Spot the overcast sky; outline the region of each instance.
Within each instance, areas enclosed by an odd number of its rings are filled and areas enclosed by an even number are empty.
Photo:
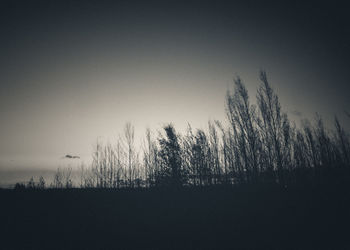
[[[179,132],[183,131],[189,121],[193,127],[205,128],[209,119],[225,120],[224,98],[227,88],[231,86],[235,76],[241,76],[249,91],[251,98],[255,99],[259,69],[266,70],[271,83],[279,95],[283,108],[293,120],[312,117],[316,110],[328,120],[337,113],[345,125],[350,126],[342,111],[350,111],[348,62],[350,53],[349,22],[348,10],[344,4],[331,1],[331,5],[320,3],[295,3],[285,4],[262,1],[258,4],[250,1],[182,1],[45,1],[10,1],[2,3],[0,17],[0,115],[1,119],[0,140],[0,169],[46,167],[55,168],[62,163],[61,157],[67,154],[80,155],[83,161],[89,161],[93,145],[98,138],[113,141],[121,131],[126,121],[131,121],[135,126],[137,135],[143,135],[146,127],[155,130],[172,121]],[[79,159],[70,159],[75,163]]]

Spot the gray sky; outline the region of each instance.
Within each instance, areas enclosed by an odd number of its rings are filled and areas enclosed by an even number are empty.
[[[173,122],[178,131],[183,131],[189,121],[193,127],[205,128],[209,119],[224,120],[224,96],[234,77],[241,76],[250,92],[251,98],[255,99],[259,69],[266,70],[271,83],[279,95],[284,109],[292,119],[309,118],[317,111],[328,120],[337,113],[345,125],[350,126],[342,111],[349,110],[349,78],[347,61],[349,57],[349,20],[345,5],[339,3],[328,6],[317,2],[285,5],[277,2],[260,4],[247,1],[243,4],[230,1],[75,1],[26,1],[10,1],[1,7],[0,108],[1,125],[0,136],[0,169],[19,168],[55,168],[60,165],[75,164],[81,160],[64,161],[60,158],[66,154],[80,155],[83,161],[89,161],[93,145],[97,139],[113,141],[128,120],[135,125],[137,135],[142,136],[146,127],[159,130],[166,122]]]

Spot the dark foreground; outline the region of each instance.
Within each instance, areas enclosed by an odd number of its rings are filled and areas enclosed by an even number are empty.
[[[173,190],[81,190],[77,189],[67,190],[0,190],[1,204],[1,249],[350,249],[350,184],[336,183],[290,186],[286,188],[275,186],[218,187],[212,188]]]

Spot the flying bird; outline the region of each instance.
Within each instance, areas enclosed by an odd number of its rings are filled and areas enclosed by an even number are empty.
[[[80,159],[80,157],[78,156],[70,155],[68,154],[66,155],[62,158],[76,159]]]

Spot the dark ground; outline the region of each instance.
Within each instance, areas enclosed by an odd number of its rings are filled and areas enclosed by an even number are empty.
[[[350,249],[350,183],[335,183],[291,186],[286,188],[270,186],[210,187],[200,189],[186,188],[180,191],[168,190],[99,190],[95,189],[49,190],[0,190],[1,206],[0,216],[1,226],[1,249]]]

